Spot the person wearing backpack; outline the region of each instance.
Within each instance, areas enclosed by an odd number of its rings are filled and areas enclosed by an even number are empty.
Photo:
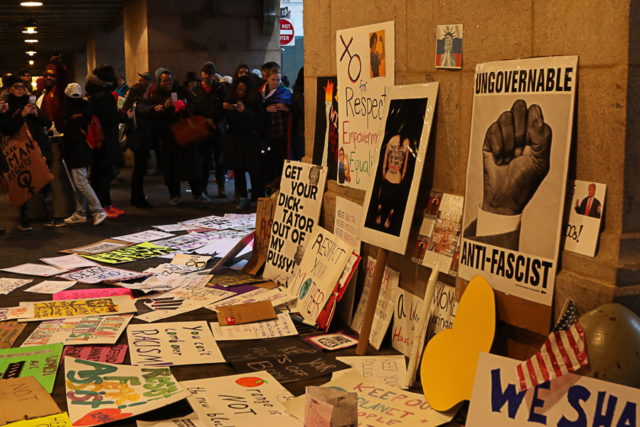
[[[87,135],[89,131],[89,124],[92,120],[93,115],[91,107],[88,101],[82,99],[82,87],[76,83],[69,83],[64,92],[67,97],[65,108],[65,125],[64,142],[61,148],[61,152],[75,187],[76,210],[70,218],[65,219],[65,223],[70,224],[83,223],[87,222],[87,206],[92,215],[91,219],[94,226],[99,225],[108,217],[90,184],[87,177],[88,168],[93,165],[93,158],[92,149],[87,141]]]

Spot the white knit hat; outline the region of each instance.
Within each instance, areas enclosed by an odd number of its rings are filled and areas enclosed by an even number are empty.
[[[83,92],[82,88],[79,84],[75,83],[69,83],[64,92],[66,96],[70,97],[71,98],[82,98]]]
[[[230,76],[224,76],[220,81],[220,83],[226,83],[224,82],[231,84],[233,83],[233,78]]]

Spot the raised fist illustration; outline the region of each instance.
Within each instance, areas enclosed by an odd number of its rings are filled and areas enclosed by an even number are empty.
[[[535,104],[527,108],[525,100],[516,100],[510,111],[505,111],[487,130],[483,147],[484,185],[483,211],[505,215],[517,215],[521,214],[550,170],[550,155],[552,139],[552,130],[544,121],[541,108]]]

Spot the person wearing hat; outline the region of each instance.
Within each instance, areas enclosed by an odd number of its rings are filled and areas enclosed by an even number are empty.
[[[99,119],[104,137],[101,147],[92,150],[93,163],[91,175],[91,185],[105,211],[109,217],[114,218],[125,213],[113,205],[110,196],[110,183],[114,166],[119,167],[125,164],[124,156],[119,143],[119,124],[127,122],[133,115],[133,109],[123,113],[118,111],[116,100],[112,93],[116,78],[114,69],[109,65],[100,63],[87,77],[87,82],[85,87],[94,115]]]
[[[66,101],[64,142],[61,147],[61,152],[75,187],[76,210],[71,217],[65,219],[65,223],[70,224],[83,223],[87,222],[87,207],[92,214],[91,221],[95,227],[108,217],[89,182],[87,176],[88,168],[93,165],[93,159],[92,150],[86,142],[86,137],[93,114],[90,103],[82,98],[83,91],[80,85],[76,83],[69,83],[64,92],[68,99]]]
[[[43,76],[44,88],[36,102],[37,106],[53,121],[57,132],[63,133],[64,129],[65,104],[66,100],[64,91],[69,82],[69,77],[68,72],[61,60],[60,56],[52,56],[51,63],[46,66]]]
[[[8,88],[9,94],[7,101],[9,108],[2,116],[0,124],[0,131],[5,135],[13,136],[19,132],[22,126],[26,124],[33,140],[38,146],[49,167],[53,164],[53,155],[51,143],[45,129],[51,128],[53,122],[36,105],[31,103],[28,95],[24,93],[25,83],[17,76],[9,76],[3,83]],[[66,224],[54,221],[53,198],[50,182],[40,190],[46,214],[45,227],[62,227]],[[19,224],[18,228],[22,231],[31,231],[32,227],[29,220],[29,200],[20,207]]]
[[[203,173],[203,177],[202,182],[204,193],[208,194],[207,188],[210,170],[212,165],[212,160],[215,164],[216,181],[218,188],[218,198],[226,198],[227,196],[225,189],[225,171],[223,166],[222,151],[222,144],[226,127],[226,121],[222,104],[226,96],[226,87],[213,79],[216,72],[216,68],[214,62],[206,62],[201,68],[202,83],[194,88],[192,92],[195,99],[195,114],[203,117],[212,130],[211,137],[204,145],[204,152],[202,169]]]
[[[200,83],[200,80],[197,75],[195,71],[188,71],[185,76],[185,78],[183,82],[183,86],[184,86],[191,90]]]

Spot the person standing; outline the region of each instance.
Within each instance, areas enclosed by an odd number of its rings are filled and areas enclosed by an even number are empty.
[[[55,126],[56,131],[60,133],[64,132],[65,105],[66,99],[64,92],[69,82],[69,77],[68,72],[61,60],[61,56],[52,56],[50,63],[46,67],[43,76],[44,87],[37,100],[36,104],[51,120]]]
[[[126,93],[129,91],[129,87],[126,82],[126,80],[124,76],[118,76],[117,78],[117,82],[118,86],[116,87],[115,91],[117,95],[122,97],[126,97]]]
[[[201,83],[197,76],[195,71],[189,71],[185,74],[185,78],[183,81],[183,86],[187,87],[190,90],[192,90]]]
[[[204,117],[206,122],[212,130],[210,139],[203,144],[203,166],[202,189],[205,195],[208,195],[207,186],[212,162],[215,163],[215,169],[216,181],[218,188],[218,198],[226,198],[227,196],[225,189],[225,170],[223,165],[222,148],[222,143],[226,126],[225,118],[223,108],[223,104],[226,94],[226,88],[220,83],[214,80],[216,69],[214,62],[206,62],[201,68],[202,83],[190,91],[195,99],[195,114]]]
[[[252,201],[264,196],[265,186],[261,171],[263,151],[266,147],[260,135],[266,116],[257,87],[253,78],[247,75],[239,78],[235,81],[223,105],[228,125],[223,147],[223,155],[228,166],[235,171],[235,191],[239,199],[238,210],[246,209],[249,205],[246,176],[249,172],[252,188]]]
[[[170,70],[162,68],[157,71],[159,82],[155,92],[151,97],[150,102],[154,105],[161,105],[165,108],[160,112],[156,112],[156,119],[161,145],[165,184],[169,191],[170,205],[178,205],[180,201],[180,182],[188,181],[194,198],[202,202],[210,202],[209,198],[201,190],[202,176],[201,148],[200,144],[189,147],[181,147],[173,136],[171,130],[171,125],[178,122],[181,118],[172,99],[172,93],[175,93],[186,109],[193,110],[195,103],[193,96],[189,90],[175,83],[173,74]]]
[[[293,90],[291,114],[291,149],[289,154],[291,159],[299,161],[305,156],[305,120],[304,97],[304,66],[299,70]]]
[[[31,78],[31,74],[28,70],[22,69],[19,72],[19,76],[24,83],[25,85],[25,94],[30,96],[33,92],[33,88]]]
[[[110,193],[110,183],[114,166],[119,167],[125,164],[124,157],[119,142],[119,123],[125,123],[134,116],[133,109],[122,113],[118,111],[117,103],[112,93],[112,88],[116,78],[114,69],[109,65],[100,63],[87,77],[87,82],[85,87],[94,115],[99,119],[104,137],[101,148],[92,150],[93,162],[91,174],[91,184],[108,217],[115,218],[126,213],[113,205]]]
[[[75,187],[76,211],[64,221],[66,224],[87,223],[87,206],[92,215],[92,222],[95,227],[103,222],[108,216],[90,185],[87,177],[88,169],[93,163],[92,150],[86,141],[86,137],[88,133],[88,125],[92,119],[93,113],[89,101],[82,99],[83,90],[78,83],[70,83],[64,91],[67,97],[66,104],[64,143],[61,147],[61,152],[67,167],[71,173],[71,178]]]
[[[3,152],[0,148],[0,175],[9,171],[9,167]],[[0,123],[1,123],[5,113],[8,109],[8,104],[4,100],[0,99]],[[0,227],[0,235],[6,234],[6,230]],[[0,137],[2,136],[0,131]]]
[[[268,70],[266,74],[267,81],[260,91],[267,114],[267,119],[265,125],[264,134],[267,145],[270,149],[266,154],[265,174],[266,182],[269,183],[281,175],[285,160],[288,156],[288,142],[290,110],[292,99],[292,95],[289,89],[281,83],[281,69],[275,67]]]

